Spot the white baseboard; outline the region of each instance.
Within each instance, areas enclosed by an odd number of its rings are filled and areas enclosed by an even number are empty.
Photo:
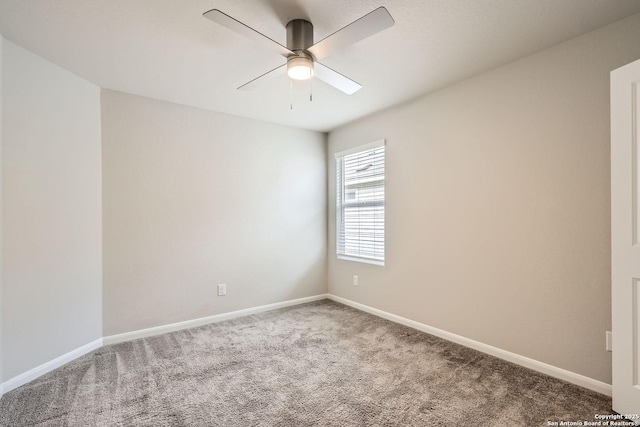
[[[371,307],[331,294],[327,297],[332,300],[389,320],[436,336],[462,345],[539,372],[600,393],[610,397],[612,394],[612,386],[606,383],[569,371],[520,355],[486,344],[455,334],[415,321]]]
[[[542,373],[606,395],[611,396],[612,390],[609,384],[520,355],[424,324],[331,294],[323,294],[245,309],[136,331],[104,337],[89,343],[4,382],[0,384],[0,397],[5,393],[25,384],[79,357],[104,345],[113,344],[207,324],[234,318],[325,299],[330,299],[388,320],[401,324],[477,350]]]
[[[273,310],[320,300],[329,298],[328,293],[314,296],[254,307],[216,315],[154,327],[125,333],[103,337],[104,346],[152,336],[184,329],[195,327],[239,317]]]
[[[60,356],[6,381],[0,385],[1,395],[8,392],[29,382],[61,366],[102,346],[104,341],[100,338]]]

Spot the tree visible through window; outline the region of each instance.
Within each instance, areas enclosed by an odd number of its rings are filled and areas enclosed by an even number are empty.
[[[338,258],[367,262],[384,265],[385,227],[384,222],[385,210],[385,151],[384,140],[346,151],[336,153],[336,171],[337,193],[336,214],[337,254]]]

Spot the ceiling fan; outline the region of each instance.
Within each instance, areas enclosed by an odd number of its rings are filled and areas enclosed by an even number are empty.
[[[362,86],[349,78],[322,64],[318,61],[328,56],[338,49],[345,47],[381,31],[393,25],[394,21],[385,7],[380,7],[314,44],[312,23],[303,19],[294,19],[287,23],[286,28],[287,42],[284,46],[232,17],[216,9],[205,12],[204,17],[257,42],[286,58],[286,63],[269,71],[241,86],[237,89],[249,89],[267,79],[287,73],[290,78],[297,80],[305,80],[315,77],[347,94],[352,94],[359,90]]]

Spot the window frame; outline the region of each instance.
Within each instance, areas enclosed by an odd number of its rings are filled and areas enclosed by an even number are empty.
[[[386,140],[382,139],[367,144],[359,145],[355,147],[335,153],[336,169],[336,240],[335,245],[336,255],[338,259],[358,262],[382,266],[385,266],[386,252],[386,220],[384,217],[385,213],[386,189]],[[384,147],[383,167],[385,170],[382,180],[383,198],[372,202],[362,202],[363,205],[367,204],[374,206],[382,207],[383,216],[382,225],[383,232],[382,243],[383,246],[381,259],[344,253],[340,253],[341,243],[341,233],[344,233],[344,227],[345,209],[349,206],[345,203],[344,158],[348,156],[380,148]]]

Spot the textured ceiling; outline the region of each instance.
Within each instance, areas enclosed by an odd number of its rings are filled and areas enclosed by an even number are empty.
[[[416,97],[640,12],[640,0],[398,0],[392,1],[348,0],[0,0],[0,32],[4,37],[102,87],[226,113],[315,130],[326,131],[363,116]],[[318,81],[313,82],[313,102],[309,102],[310,84],[296,82],[293,86],[293,110],[290,109],[290,83],[285,75],[251,91],[237,91],[236,87],[283,63],[284,58],[237,34],[202,17],[202,12],[217,8],[285,45],[285,25],[290,19],[305,18],[314,24],[316,42],[379,6],[385,6],[396,21],[396,25],[327,57],[323,63],[362,84],[364,88],[353,95],[346,95]]]

